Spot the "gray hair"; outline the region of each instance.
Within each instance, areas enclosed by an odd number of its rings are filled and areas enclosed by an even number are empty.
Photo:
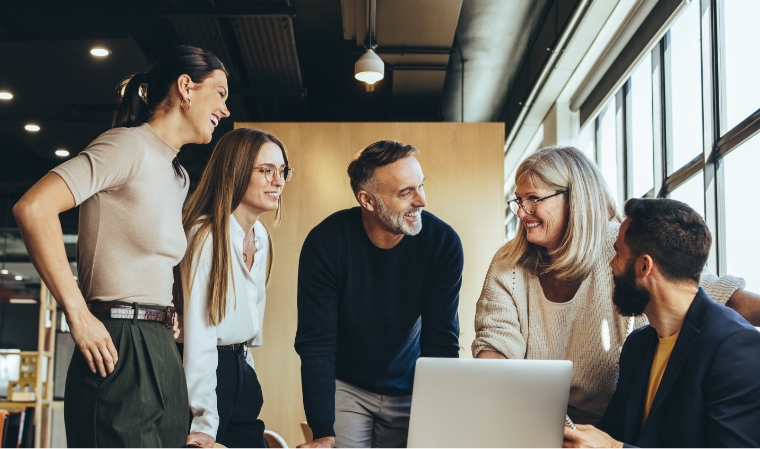
[[[552,146],[541,149],[521,163],[515,175],[516,184],[522,176],[528,176],[528,180],[533,186],[556,190],[568,190],[566,197],[569,204],[569,215],[566,227],[554,260],[550,258],[546,249],[527,240],[527,229],[524,223],[520,221],[517,236],[505,244],[497,253],[496,258],[506,262],[526,268],[536,275],[555,272],[559,278],[568,282],[579,282],[589,275],[594,265],[602,255],[609,221],[621,222],[621,218],[617,211],[614,199],[598,167],[584,153],[573,147]]]

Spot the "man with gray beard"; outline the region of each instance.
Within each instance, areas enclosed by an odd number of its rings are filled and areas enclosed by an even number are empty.
[[[457,233],[448,225],[423,209],[426,205],[422,168],[414,155],[417,151],[414,147],[393,141],[379,141],[362,150],[348,166],[348,176],[359,207],[337,212],[315,227],[306,238],[300,256],[298,284],[298,326],[295,347],[302,360],[301,374],[304,404],[308,423],[315,439],[298,447],[402,447],[406,445],[415,362],[420,357],[459,357],[459,328],[457,311],[463,270],[463,249]]]

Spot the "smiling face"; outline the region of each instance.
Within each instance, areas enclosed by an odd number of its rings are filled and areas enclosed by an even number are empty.
[[[521,206],[518,211],[518,217],[524,224],[527,230],[527,240],[532,243],[546,248],[550,254],[557,250],[565,233],[569,216],[569,206],[564,193],[544,200],[538,203],[534,214],[527,214]],[[554,194],[558,191],[543,185],[533,185],[530,178],[526,173],[521,176],[516,185],[516,197],[525,200],[533,200],[546,197]]]
[[[267,141],[260,149],[256,158],[247,189],[239,207],[243,207],[248,209],[257,216],[265,212],[277,210],[279,198],[285,183],[283,179],[276,174],[277,170],[285,167],[285,163],[283,153],[279,146],[271,142]],[[271,182],[267,181],[265,174],[262,170],[268,168],[273,169],[274,171]]]
[[[422,229],[421,210],[427,205],[423,188],[424,178],[420,164],[414,156],[408,156],[390,164],[376,168],[373,178],[377,192],[375,196],[376,202],[375,210],[380,221],[387,230],[395,234],[414,235],[418,234]]]
[[[185,102],[182,106],[188,110],[182,112],[190,122],[194,143],[210,143],[214,129],[222,118],[230,117],[230,113],[226,106],[226,101],[228,94],[227,76],[220,70],[215,70],[199,84],[190,84],[189,93],[184,95],[190,100],[190,106]]]

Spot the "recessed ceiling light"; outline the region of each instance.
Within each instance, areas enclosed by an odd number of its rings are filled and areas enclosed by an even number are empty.
[[[8,301],[12,304],[36,304],[37,302],[36,300],[29,298],[12,298]]]
[[[9,100],[13,98],[13,96],[10,92],[4,91],[0,91],[0,100]]]
[[[108,49],[97,47],[92,49],[91,48],[90,52],[93,56],[100,57],[104,57],[110,55],[111,53]]]
[[[32,132],[36,132],[40,131],[40,127],[38,125],[32,124],[28,124],[24,126],[25,130]]]
[[[0,269],[0,274],[6,275],[10,273],[9,272],[7,269],[2,269],[1,271]]]
[[[23,276],[17,275],[13,278],[18,281],[19,281],[23,280]]]
[[[55,155],[61,157],[68,157],[70,153],[68,150],[63,149],[59,149],[55,151]]]

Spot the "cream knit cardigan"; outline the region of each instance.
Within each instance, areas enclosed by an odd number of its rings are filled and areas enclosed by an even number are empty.
[[[628,318],[617,314],[612,301],[613,282],[610,261],[615,253],[613,244],[617,238],[619,223],[610,222],[602,256],[597,262],[588,277],[583,280],[575,296],[567,303],[553,303],[546,299],[537,276],[522,267],[509,265],[494,259],[490,265],[476,309],[475,322],[476,337],[472,345],[473,356],[484,350],[495,350],[511,359],[571,360],[573,364],[569,405],[577,409],[592,422],[601,417],[616,387],[619,355],[627,335],[634,329],[647,324],[646,317]],[[736,289],[745,287],[744,279],[727,276],[719,278],[706,270],[702,275],[700,286],[718,303],[725,304]]]

